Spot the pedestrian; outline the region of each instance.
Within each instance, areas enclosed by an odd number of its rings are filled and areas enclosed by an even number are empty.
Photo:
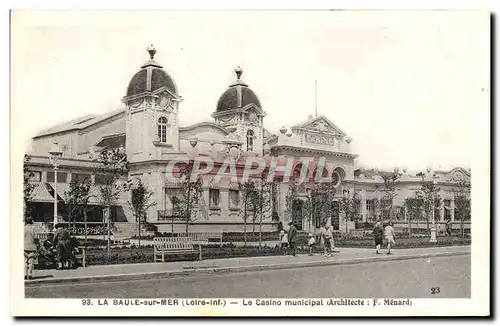
[[[56,269],[69,268],[69,262],[71,253],[70,244],[70,239],[69,232],[64,228],[62,223],[56,224],[56,230],[53,239],[53,243],[56,248],[57,252],[57,265]]]
[[[24,236],[24,256],[25,274],[24,279],[33,279],[33,274],[34,266],[36,262],[37,258],[37,253],[39,242],[34,229],[33,225],[33,221],[31,217],[25,217]]]
[[[332,252],[334,248],[333,233],[333,228],[325,222],[324,225],[322,237],[323,237],[324,245],[324,256],[327,257],[331,257]]]
[[[314,236],[313,233],[309,233],[309,239],[308,243],[309,247],[309,256],[312,256],[313,254],[314,244],[315,246],[316,241]]]
[[[395,244],[395,234],[392,221],[391,223],[390,221],[387,226],[385,228],[384,233],[387,244],[387,248],[388,252],[387,253],[388,255],[391,254],[391,245],[394,244]]]
[[[293,223],[294,222],[289,222],[288,238],[290,253],[292,256],[296,256],[296,243],[297,229]]]
[[[282,230],[280,233],[281,237],[281,254],[283,255],[287,255],[288,241],[288,237],[286,231]]]
[[[381,246],[383,243],[384,232],[381,221],[377,221],[377,222],[374,227],[373,231],[374,241],[375,239],[376,254],[380,254],[379,249],[380,251]]]

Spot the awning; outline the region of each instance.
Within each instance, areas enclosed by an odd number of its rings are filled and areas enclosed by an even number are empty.
[[[102,205],[101,194],[99,186],[93,185],[90,186],[89,195],[89,199],[88,204],[93,205]],[[66,204],[68,199],[67,196],[68,191],[69,193],[70,188],[70,184],[68,183],[58,183],[57,186],[57,192],[60,198],[64,200]],[[54,184],[53,183],[49,183],[50,187],[54,188]],[[52,201],[54,200],[52,197]]]
[[[102,205],[101,194],[100,188],[97,186],[93,185],[92,184],[90,188],[89,195],[90,195],[88,204],[95,205]]]
[[[70,185],[67,183],[58,183],[57,186],[57,193],[60,198],[65,202],[67,201],[67,191],[68,193],[70,189]],[[49,183],[52,188],[54,189],[54,183]]]
[[[48,202],[52,203],[54,202],[54,198],[49,192],[45,183],[33,183],[35,187],[34,188],[32,192],[32,201],[35,202]]]

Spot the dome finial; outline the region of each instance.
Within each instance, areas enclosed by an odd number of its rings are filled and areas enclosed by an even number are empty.
[[[241,78],[241,74],[242,76],[243,71],[240,67],[239,65],[235,70],[236,76],[237,76],[237,80],[240,80]]]
[[[156,50],[153,45],[152,43],[151,46],[147,48],[148,53],[149,51],[150,59],[153,60],[154,58],[155,53],[156,55]]]

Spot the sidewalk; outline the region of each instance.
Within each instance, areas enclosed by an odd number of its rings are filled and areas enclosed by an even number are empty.
[[[289,256],[273,256],[215,259],[199,261],[188,261],[161,263],[129,264],[92,266],[73,270],[36,270],[34,274],[35,280],[25,281],[27,285],[54,283],[76,283],[102,281],[140,279],[200,274],[251,271],[306,267],[364,263],[380,261],[387,261],[470,254],[471,246],[459,246],[455,247],[424,248],[393,250],[393,255],[386,255],[386,251],[382,250],[380,255],[376,255],[373,249],[347,248],[338,248],[339,252],[330,257],[317,254],[310,256],[302,254],[295,257]]]

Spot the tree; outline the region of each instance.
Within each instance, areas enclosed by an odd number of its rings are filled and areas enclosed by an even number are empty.
[[[417,198],[406,198],[404,202],[404,204],[408,226],[408,234],[411,235],[411,221],[420,219],[422,214],[423,202],[421,199]]]
[[[356,217],[356,210],[357,198],[356,194],[353,189],[352,193],[352,195],[350,190],[344,190],[344,195],[341,199],[340,204],[340,210],[344,213],[346,226],[346,239],[348,236],[348,221],[355,221]]]
[[[71,218],[79,214],[83,215],[84,219],[84,227],[85,247],[87,243],[87,221],[88,205],[91,195],[90,196],[91,181],[86,178],[81,182],[76,181],[78,180],[73,180],[70,182],[69,189],[65,194],[67,199],[67,204],[69,208],[70,218],[69,222],[71,223]]]
[[[147,210],[151,207],[156,205],[156,202],[151,202],[151,197],[155,194],[149,190],[140,178],[136,186],[134,186],[132,182],[129,183],[131,191],[131,199],[132,200],[128,201],[129,206],[133,212],[135,217],[138,224],[138,242],[139,248],[141,245],[141,221],[146,222]]]
[[[384,206],[382,209],[389,212],[389,220],[392,221],[393,213],[394,215],[393,208],[393,201],[397,194],[397,186],[399,183],[399,179],[402,175],[395,170],[395,171],[387,174],[383,174],[382,177],[384,183],[384,187],[383,189],[384,195],[382,198],[385,202]]]
[[[242,219],[243,217],[244,223],[244,245],[246,248],[247,242],[247,228],[248,210],[257,205],[256,199],[258,192],[257,193],[255,182],[249,179],[245,183],[241,184],[239,188],[241,189],[242,195],[241,193],[242,198],[243,210],[240,209],[240,215],[243,214]]]
[[[35,184],[31,183],[30,180],[33,174],[29,169],[28,165],[31,159],[31,157],[25,154],[23,164],[23,194],[24,210],[23,217],[25,218],[32,215],[33,209],[33,191],[35,187]]]
[[[464,237],[464,221],[470,218],[471,211],[470,198],[469,200],[470,192],[470,188],[471,186],[469,181],[462,179],[457,182],[456,186],[452,188],[454,196],[455,208],[455,215],[460,221],[460,233],[461,237]]]
[[[195,219],[198,209],[198,202],[203,190],[202,189],[202,178],[197,178],[197,180],[191,180],[194,163],[192,159],[189,163],[183,164],[180,170],[181,182],[180,192],[179,196],[175,196],[173,200],[174,211],[177,211],[179,215],[184,217],[186,234],[189,234],[189,224]]]
[[[309,221],[316,223],[318,220],[321,224],[325,222],[331,214],[332,208],[332,204],[336,195],[337,191],[337,183],[332,181],[333,182],[323,182],[311,185],[310,194],[310,203],[311,211]]]
[[[442,200],[439,194],[440,189],[436,187],[434,180],[427,180],[422,173],[422,178],[421,187],[417,194],[417,198],[423,200],[423,206],[426,217],[427,230],[429,231],[429,222],[436,209],[440,209]],[[434,215],[434,222],[436,218]]]
[[[261,248],[262,240],[262,226],[263,218],[264,214],[271,214],[272,204],[272,193],[276,186],[274,182],[267,181],[267,170],[261,174],[260,184],[259,191],[259,211],[260,215],[259,224],[259,249]]]
[[[111,209],[116,203],[119,197],[120,193],[127,189],[127,185],[125,181],[128,171],[128,166],[127,157],[123,149],[106,150],[99,153],[95,159],[92,157],[94,164],[95,183],[99,191],[98,199],[105,208],[107,219],[107,246],[108,260],[110,256],[110,240],[111,218]]]

